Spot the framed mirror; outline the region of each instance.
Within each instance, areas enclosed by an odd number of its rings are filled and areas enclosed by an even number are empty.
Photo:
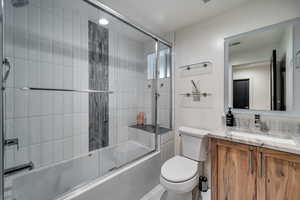
[[[250,113],[266,113],[296,115],[300,115],[300,57],[299,53],[300,47],[300,18],[289,21],[230,37],[225,39],[225,112],[230,106],[235,112]]]

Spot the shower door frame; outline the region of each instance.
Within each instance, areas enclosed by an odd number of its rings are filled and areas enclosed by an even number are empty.
[[[95,7],[116,18],[122,22],[139,31],[151,37],[155,43],[156,66],[155,67],[155,79],[153,99],[154,101],[154,117],[155,119],[154,124],[156,128],[155,135],[155,149],[147,154],[147,155],[151,153],[155,152],[159,150],[158,137],[159,130],[158,121],[158,96],[159,98],[158,90],[158,86],[159,60],[159,56],[158,56],[160,48],[160,43],[166,45],[170,50],[170,83],[172,82],[172,75],[173,71],[172,66],[172,56],[173,48],[171,43],[156,35],[152,33],[143,27],[130,20],[114,10],[103,4],[97,0],[82,0]],[[4,48],[4,39],[5,17],[4,0],[0,0],[1,7],[0,10],[0,38],[1,36],[0,43],[0,55],[1,65],[0,74],[1,78],[0,85],[0,104],[1,108],[0,119],[0,127],[1,131],[0,142],[1,145],[0,150],[0,171],[1,175],[0,182],[0,200],[4,200],[4,133],[5,135],[4,126],[4,120],[3,87],[4,87],[3,82],[3,70]],[[170,117],[170,127],[172,130],[173,115],[172,88],[172,84],[171,83],[170,89],[170,103],[171,107],[169,115]]]
[[[3,121],[4,117],[4,113],[3,96],[3,64],[2,64],[4,56],[4,0],[1,0],[0,16],[0,38],[1,36],[0,43],[0,55],[1,65],[0,74],[1,78],[0,85],[0,104],[1,108],[0,121],[0,127],[1,131],[0,142],[1,145],[0,150],[0,171],[1,175],[0,182],[0,200],[4,200],[4,125]]]

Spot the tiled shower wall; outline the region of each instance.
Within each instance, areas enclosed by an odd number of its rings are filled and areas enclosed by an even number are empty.
[[[13,8],[8,0],[6,4],[5,49],[5,57],[8,57],[12,65],[12,72],[9,77],[5,93],[6,99],[6,131],[6,138],[19,137],[20,150],[15,147],[7,147],[5,152],[6,158],[6,167],[10,167],[32,160],[36,167],[44,166],[80,155],[88,152],[88,94],[59,92],[30,91],[21,91],[20,88],[27,87],[37,87],[75,89],[88,89],[88,19],[98,19],[100,13],[96,9],[80,1],[40,0],[31,0],[28,6],[20,8]],[[128,125],[133,124],[138,111],[151,112],[150,105],[147,104],[145,99],[151,97],[150,93],[146,92],[147,86],[146,75],[146,67],[144,55],[144,44],[121,34],[123,32],[113,25],[109,29],[109,89],[115,93],[109,96],[109,130],[110,146],[127,140],[129,131]]]

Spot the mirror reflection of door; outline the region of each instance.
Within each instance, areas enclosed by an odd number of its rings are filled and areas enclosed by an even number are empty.
[[[242,109],[249,109],[249,79],[241,79],[237,80],[233,80],[233,108]]]

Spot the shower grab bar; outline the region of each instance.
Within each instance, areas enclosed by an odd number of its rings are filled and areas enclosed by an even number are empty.
[[[34,169],[34,165],[32,161],[29,162],[24,164],[23,164],[13,167],[9,168],[4,170],[4,176],[10,176],[20,172],[26,170],[30,171]]]
[[[22,87],[24,88],[20,88],[20,90],[29,91],[27,90],[36,91],[54,91],[67,92],[71,92],[88,93],[105,93],[110,94],[114,93],[113,91],[101,90],[81,90],[67,89],[51,88],[42,88],[26,87]]]

